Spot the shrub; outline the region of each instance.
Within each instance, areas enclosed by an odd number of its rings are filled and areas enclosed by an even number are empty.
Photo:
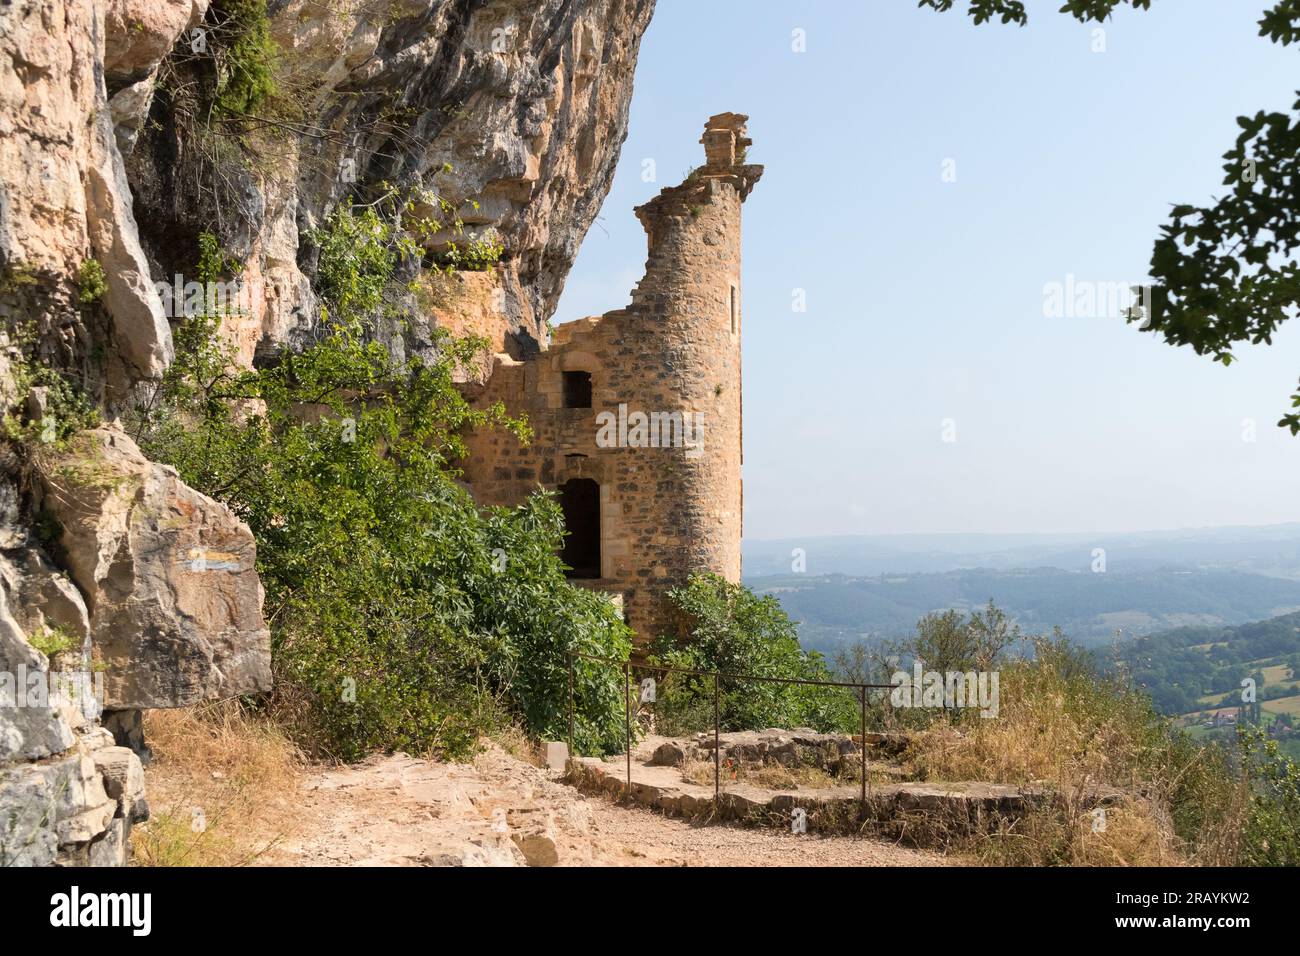
[[[1118,678],[1102,676],[1090,654],[1058,636],[1032,638],[1033,656],[1000,664],[1000,706],[997,718],[983,718],[966,712],[959,727],[951,725],[943,714],[931,714],[931,728],[915,736],[906,758],[920,779],[1046,784],[1058,795],[1055,803],[977,849],[1007,863],[1167,862],[1176,853],[1192,859],[1219,863],[1236,852],[1230,834],[1239,827],[1239,785],[1224,751],[1198,746],[1155,711],[1149,697]],[[1101,787],[1116,787],[1135,797],[1122,806],[1122,828],[1101,837],[1092,830],[1090,814]]]
[[[215,0],[209,15],[218,77],[214,106],[220,113],[236,116],[253,114],[275,91],[274,67],[278,49],[271,36],[266,0]]]
[[[80,649],[80,641],[77,637],[61,627],[50,628],[43,627],[28,636],[28,643],[51,660],[68,651]]]
[[[505,247],[494,232],[467,242],[463,248],[447,238],[461,235],[465,229],[456,204],[423,187],[405,191],[383,182],[377,199],[362,205],[351,198],[329,214],[321,228],[309,231],[306,238],[318,248],[316,284],[326,305],[324,318],[343,323],[367,321],[378,315],[397,312],[396,298],[405,293],[420,294],[422,290],[416,279],[402,284],[394,279],[401,270],[413,271],[417,263],[427,266],[432,274],[460,271],[486,271],[501,259]],[[425,247],[446,241],[446,251],[430,254]],[[477,211],[477,201],[467,204]]]
[[[79,301],[82,306],[88,306],[100,300],[107,289],[106,275],[100,263],[92,258],[83,261],[78,271],[77,281]]]
[[[685,587],[671,590],[668,595],[683,619],[684,629],[681,638],[662,636],[655,643],[650,663],[694,670],[801,680],[833,680],[820,655],[800,649],[795,626],[773,596],[758,597],[749,589],[712,573],[693,576]],[[769,727],[811,727],[820,731],[855,730],[859,723],[859,704],[850,690],[761,681],[721,680],[720,685],[720,725],[726,731],[762,729]],[[656,713],[663,733],[694,731],[712,723],[713,678],[666,674],[658,684]]]
[[[272,636],[276,689],[272,705],[306,750],[345,759],[394,748],[457,757],[471,753],[480,735],[519,715],[533,733],[555,737],[567,735],[567,650],[627,657],[630,634],[606,599],[568,584],[558,554],[563,534],[562,513],[551,495],[537,495],[518,508],[480,510],[458,480],[454,462],[464,454],[463,430],[501,426],[527,439],[527,424],[510,419],[502,406],[474,410],[455,388],[454,377],[483,345],[435,333],[438,361],[395,363],[382,345],[366,338],[357,315],[384,298],[392,257],[348,254],[342,247],[322,287],[332,315],[315,344],[256,371],[240,369],[219,334],[221,315],[197,315],[178,326],[176,358],[156,393],[136,408],[136,429],[146,453],[177,468],[184,481],[228,505],[254,531]],[[622,747],[622,676],[580,664],[576,676],[575,746],[586,753]]]
[[[1258,729],[1240,728],[1238,739],[1242,754],[1243,767],[1250,790],[1250,801],[1244,831],[1242,862],[1248,865],[1269,866],[1300,866],[1300,767],[1279,751],[1277,742],[1266,738]]]
[[[456,243],[449,243],[447,249],[436,258],[438,264],[451,271],[487,271],[500,261],[505,251],[504,245],[494,233],[470,240],[462,247]]]
[[[60,448],[70,436],[83,429],[96,427],[101,420],[98,412],[78,382],[65,373],[56,370],[38,354],[36,329],[31,324],[12,327],[6,330],[14,346],[9,358],[10,394],[22,402],[35,389],[42,389],[44,409],[40,420],[27,420],[26,410],[0,408],[0,436],[12,442]]]

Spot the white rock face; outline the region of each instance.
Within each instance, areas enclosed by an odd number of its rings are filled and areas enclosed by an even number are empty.
[[[112,710],[182,707],[204,700],[270,691],[270,635],[262,615],[263,591],[255,570],[256,550],[251,531],[224,506],[184,485],[173,470],[147,460],[126,434],[107,427],[78,434],[65,454],[51,457],[44,468],[43,508],[61,524],[60,547],[72,580],[87,598],[91,643],[104,669],[105,707]]]
[[[129,380],[158,377],[165,368],[172,351],[170,329],[152,289],[152,279],[140,245],[122,158],[117,148],[104,61],[110,51],[114,68],[137,74],[136,83],[151,78],[158,63],[196,11],[193,0],[115,0],[111,3],[82,0],[25,1],[0,6],[0,261],[8,270],[62,278],[65,293],[84,261],[95,257],[103,268],[108,282],[103,305],[114,326],[115,351]],[[136,93],[131,121],[141,119],[150,98]]]
[[[155,71],[182,29],[203,15],[207,0],[17,0],[0,5],[0,319],[6,327],[34,330],[44,362],[77,373],[99,364],[105,400],[120,402],[134,382],[161,376],[172,356],[172,341],[140,243],[121,148],[129,147],[151,103]],[[101,708],[91,661],[91,601],[98,599],[97,627],[105,634],[107,610],[137,601],[164,615],[190,605],[173,591],[152,604],[148,594],[115,594],[111,602],[54,567],[27,525],[34,513],[17,489],[31,484],[21,460],[6,447],[0,450],[0,665],[0,865],[122,865],[127,857],[130,825],[147,814],[139,759],[95,725]],[[250,589],[253,650],[230,651],[222,644],[244,638],[242,630],[219,630],[200,651],[191,654],[170,697],[267,684],[269,663],[260,618],[260,589]],[[76,292],[79,269],[92,257],[103,268],[107,287],[93,314],[84,310]],[[0,395],[6,412],[32,398],[18,393],[8,352],[0,356]],[[150,470],[145,482],[160,499],[190,504],[205,515],[211,502],[196,502]],[[168,583],[151,567],[130,582],[144,589]],[[213,677],[212,662],[237,659],[243,653],[249,660]],[[84,684],[59,684],[54,672],[77,674]],[[140,634],[143,618],[129,623],[123,637]],[[33,640],[52,650],[55,662],[33,646]],[[144,684],[157,687],[165,678],[156,672]],[[128,687],[141,670],[136,667],[123,681]],[[190,629],[204,634],[204,622]]]
[[[465,229],[459,243],[494,232],[508,251],[498,270],[500,326],[507,333],[494,349],[520,355],[539,349],[578,248],[608,192],[625,132],[640,39],[655,8],[652,0],[502,0],[489,4],[465,4],[447,0],[394,0],[385,18],[347,16],[314,0],[291,0],[274,6],[271,28],[305,107],[304,129],[330,129],[328,137],[282,130],[274,138],[274,171],[227,170],[231,194],[217,203],[176,176],[172,158],[186,155],[185,138],[167,123],[145,128],[127,166],[139,206],[151,213],[141,225],[144,246],[158,276],[191,271],[193,252],[174,243],[177,222],[193,231],[219,220],[227,226],[221,242],[246,263],[244,278],[262,293],[233,331],[242,356],[250,361],[256,350],[294,341],[316,314],[306,278],[316,267],[299,235],[322,222],[336,204],[383,181],[402,187],[423,186],[461,206]],[[427,329],[381,335],[389,349],[419,351],[427,342]],[[438,308],[418,315],[430,324],[443,324]],[[428,244],[436,252],[452,236]]]
[[[133,751],[112,746],[112,736],[94,725],[102,701],[95,697],[89,649],[89,617],[77,587],[10,527],[0,538],[6,546],[0,554],[0,866],[65,864],[120,865],[125,864],[130,825],[147,817],[141,764]],[[57,654],[57,664],[30,644],[27,636],[58,634],[68,646]]]

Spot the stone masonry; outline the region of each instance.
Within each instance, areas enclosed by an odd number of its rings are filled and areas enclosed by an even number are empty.
[[[703,134],[706,163],[635,211],[649,236],[646,272],[625,308],[555,326],[548,348],[522,361],[497,353],[487,382],[470,388],[471,399],[484,406],[501,400],[512,414],[525,413],[536,435],[527,447],[499,429],[470,435],[464,475],[481,504],[515,506],[540,487],[559,491],[570,534],[564,554],[576,583],[616,595],[641,644],[674,626],[665,593],[699,571],[712,571],[738,582],[741,570],[742,499],[741,268],[741,206],[763,169],[745,162],[747,116],[727,112],[710,118]]]

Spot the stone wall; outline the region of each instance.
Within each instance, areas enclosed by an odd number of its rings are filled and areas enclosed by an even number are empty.
[[[697,571],[714,571],[735,582],[740,578],[742,521],[741,450],[742,428],[740,255],[742,203],[763,170],[743,162],[746,116],[723,114],[709,119],[704,138],[707,163],[636,211],[647,232],[649,252],[645,273],[626,308],[557,326],[545,351],[522,361],[498,354],[486,385],[470,391],[477,403],[503,402],[512,413],[525,413],[536,435],[527,447],[500,431],[472,435],[464,474],[480,502],[514,506],[539,487],[562,489],[572,480],[594,480],[599,487],[600,571],[578,583],[622,596],[626,618],[643,642],[673,627],[665,593]],[[590,408],[565,407],[565,374],[590,373]],[[637,415],[647,417],[644,434]]]

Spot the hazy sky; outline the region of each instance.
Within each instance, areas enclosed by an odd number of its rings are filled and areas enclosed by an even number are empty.
[[[1238,114],[1288,109],[1300,84],[1300,54],[1256,36],[1263,0],[1157,0],[1150,12],[1121,11],[1106,27],[1102,53],[1092,29],[1055,12],[1058,0],[1031,3],[1029,27],[974,26],[964,14],[917,10],[914,0],[787,2],[772,0],[661,0],[640,52],[629,134],[610,196],[582,248],[555,319],[560,322],[621,307],[644,269],[645,240],[631,210],[703,160],[698,139],[707,116],[727,110],[750,114],[751,159],[767,169],[746,205],[744,246],[745,530],[753,538],[848,533],[1110,531],[1300,520],[1300,440],[1275,427],[1300,376],[1300,326],[1285,328],[1272,347],[1242,348],[1230,369],[1166,344],[1112,317],[1044,317],[1044,284],[1064,281],[1121,282],[1145,278],[1153,239],[1174,202],[1204,203],[1221,191],[1221,156],[1236,138]],[[806,290],[806,313],[791,308],[795,289]],[[654,159],[658,182],[642,181],[646,159]],[[805,31],[806,52],[791,50],[795,29]]]

